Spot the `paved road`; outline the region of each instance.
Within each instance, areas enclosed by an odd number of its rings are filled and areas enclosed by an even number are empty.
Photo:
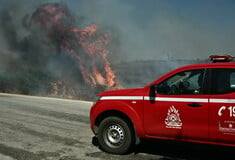
[[[5,94],[0,94],[0,160],[102,160],[156,160],[194,159],[199,159],[224,158],[232,152],[227,149],[215,147],[214,148],[197,145],[186,144],[170,142],[151,142],[145,141],[130,154],[121,156],[108,154],[101,151],[90,143],[93,135],[89,126],[89,111],[92,103],[88,102],[48,98],[25,96]]]

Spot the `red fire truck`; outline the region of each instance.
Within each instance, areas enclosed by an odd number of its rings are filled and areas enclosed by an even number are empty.
[[[103,92],[98,94],[99,100],[93,106],[90,111],[90,116],[91,128],[98,140],[99,145],[101,149],[107,152],[115,154],[125,154],[136,144],[143,138],[166,139],[171,140],[195,142],[222,145],[235,146],[235,64],[232,56],[226,55],[219,56],[215,55],[210,57],[211,61],[216,63],[197,64],[182,67],[174,70],[156,80],[143,88],[131,89],[127,89]]]

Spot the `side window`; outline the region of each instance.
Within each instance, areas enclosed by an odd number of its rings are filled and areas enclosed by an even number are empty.
[[[204,69],[200,69],[198,70],[194,70],[184,71],[176,74],[165,80],[159,84],[157,90],[158,94],[167,95],[194,95],[201,94],[203,81]]]
[[[217,68],[219,69],[212,69],[212,88],[211,90],[212,94],[225,94],[235,92],[235,69],[223,69]]]

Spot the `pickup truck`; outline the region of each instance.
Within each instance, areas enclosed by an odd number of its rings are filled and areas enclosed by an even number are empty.
[[[92,107],[90,111],[90,122],[91,128],[98,140],[98,144],[103,151],[114,154],[126,154],[135,145],[139,143],[141,139],[145,138],[162,139],[193,142],[220,145],[235,146],[235,64],[232,56],[226,55],[214,55],[209,58],[215,63],[198,64],[190,65],[178,68],[161,77],[143,88],[114,90],[112,91],[106,91],[98,94],[98,100]]]

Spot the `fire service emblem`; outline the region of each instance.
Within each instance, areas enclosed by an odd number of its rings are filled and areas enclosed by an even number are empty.
[[[173,106],[171,106],[168,110],[167,116],[165,120],[166,127],[168,128],[172,128],[181,129],[182,125],[182,123],[180,117],[180,116],[177,109]]]

